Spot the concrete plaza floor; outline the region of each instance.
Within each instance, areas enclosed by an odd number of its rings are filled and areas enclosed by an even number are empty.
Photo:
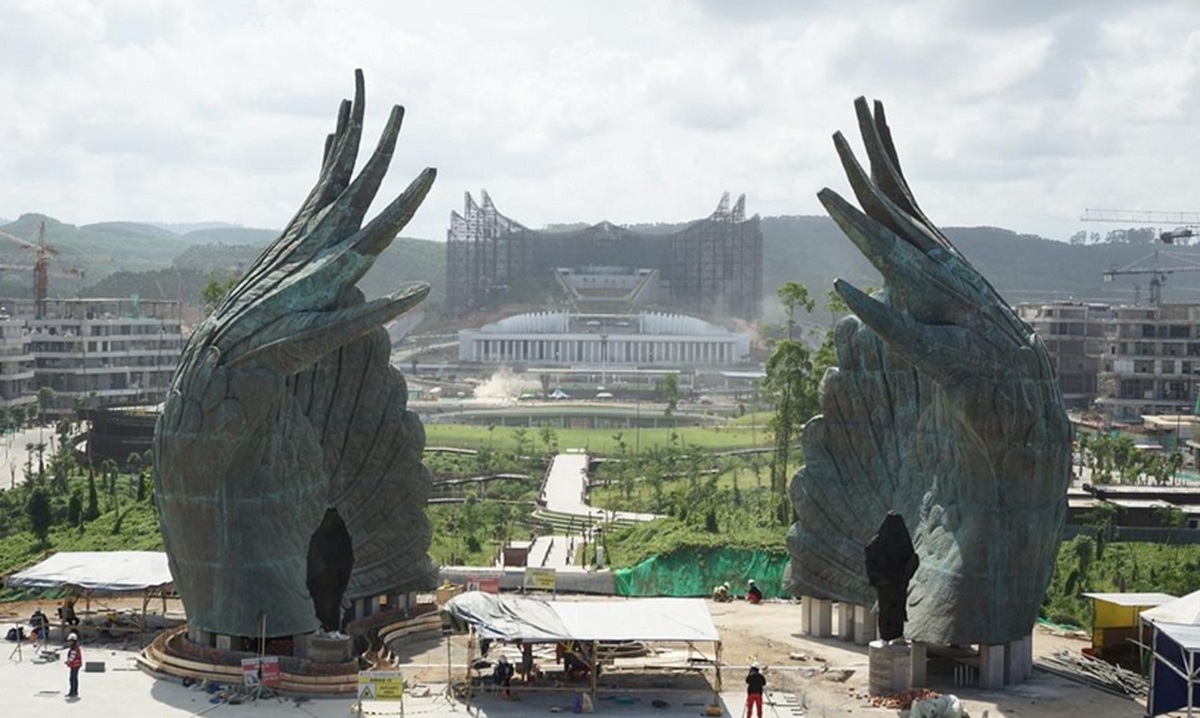
[[[58,661],[41,661],[29,645],[24,645],[20,662],[16,655],[0,657],[0,688],[3,692],[0,714],[8,718],[53,718],[72,715],[95,717],[156,718],[245,715],[260,718],[298,717],[339,718],[356,715],[354,698],[317,698],[298,701],[292,697],[262,698],[253,703],[209,702],[214,697],[198,689],[185,688],[175,679],[157,679],[136,668],[134,651],[84,647],[85,662],[104,662],[104,672],[80,672],[80,699],[66,699],[68,672],[59,655]],[[403,708],[404,716],[504,718],[561,712],[571,714],[572,694],[568,692],[526,694],[519,700],[504,700],[492,694],[479,694],[469,710],[465,704],[446,700],[444,684],[429,684],[415,687],[416,696],[406,696]],[[660,696],[671,705],[662,708],[651,706],[651,697],[638,697],[633,704],[621,704],[609,697],[598,699],[597,713],[632,718],[643,716],[683,717],[699,715],[713,696],[710,692],[676,692]],[[393,702],[364,703],[363,715],[400,715],[400,705]],[[725,716],[741,715],[741,694],[727,694]],[[794,716],[785,706],[767,706],[766,716]],[[1,642],[7,654],[14,644]]]

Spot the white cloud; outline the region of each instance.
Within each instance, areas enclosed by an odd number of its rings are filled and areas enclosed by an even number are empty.
[[[385,192],[398,192],[426,164],[439,167],[439,181],[408,233],[440,239],[465,190],[488,189],[504,212],[533,226],[553,222],[687,220],[708,214],[723,189],[748,193],[749,210],[767,215],[820,212],[812,195],[824,185],[845,189],[829,136],[835,129],[856,135],[852,99],[860,94],[884,100],[906,173],[930,216],[945,224],[991,224],[1063,238],[1077,229],[1080,211],[1089,206],[1197,210],[1191,184],[1200,151],[1194,113],[1200,81],[1200,7],[1189,0],[1065,2],[952,0],[728,3],[708,0],[569,5],[549,0],[515,5],[475,0],[463,3],[309,0],[186,2],[182,0],[17,0],[0,5],[0,95],[8,100],[0,119],[0,217],[35,211],[76,223],[121,219],[170,221],[227,220],[254,226],[283,226],[315,178],[324,135],[332,128],[339,100],[353,93],[353,68],[366,69],[368,102],[367,151],[393,102],[407,106],[405,127]]]

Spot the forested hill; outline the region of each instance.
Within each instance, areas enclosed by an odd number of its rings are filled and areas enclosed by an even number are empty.
[[[181,298],[190,302],[207,276],[244,270],[279,230],[234,227],[216,222],[185,225],[156,225],[132,222],[105,222],[77,227],[31,213],[0,227],[6,233],[32,241],[41,222],[45,223],[47,240],[59,251],[52,261],[51,294],[58,296],[127,296],[135,293],[146,298]],[[1132,301],[1136,282],[1145,287],[1148,276],[1122,276],[1107,284],[1102,274],[1112,266],[1123,267],[1153,254],[1154,246],[1143,241],[1099,241],[1084,245],[1065,243],[991,227],[951,228],[944,230],[959,249],[1011,303],[1056,299]],[[764,238],[764,290],[770,306],[776,288],[786,281],[800,281],[821,299],[838,276],[861,286],[881,284],[876,272],[828,218],[813,216],[766,217],[760,221]],[[360,284],[369,297],[381,296],[410,281],[427,281],[432,285],[431,306],[440,305],[445,289],[445,243],[399,237]],[[1168,301],[1185,302],[1200,301],[1199,271],[1169,274],[1166,292]],[[1194,263],[1200,268],[1200,247],[1164,247],[1159,266],[1171,267]],[[18,270],[0,273],[0,296],[27,296],[32,282]],[[34,253],[26,247],[0,242],[0,264],[32,266]],[[665,232],[684,225],[631,226],[635,230]],[[82,269],[86,284],[80,288],[77,274],[66,276],[69,269]],[[1149,258],[1142,266],[1154,266]]]
[[[949,227],[943,231],[967,259],[988,278],[1005,299],[1012,303],[1061,299],[1094,300],[1132,302],[1135,282],[1143,285],[1143,302],[1148,275],[1119,276],[1112,282],[1104,282],[1103,275],[1111,266],[1124,267],[1145,258],[1139,266],[1153,267],[1153,245],[1122,243],[1070,244],[992,227]],[[832,280],[839,277],[858,285],[879,285],[882,279],[830,219],[823,217],[769,217],[761,220],[764,239],[764,290],[770,294],[784,281],[800,281],[821,299],[832,286]],[[1200,247],[1158,247],[1164,251],[1158,262],[1163,267],[1195,264],[1198,271],[1170,274],[1165,294],[1169,302],[1200,302]]]

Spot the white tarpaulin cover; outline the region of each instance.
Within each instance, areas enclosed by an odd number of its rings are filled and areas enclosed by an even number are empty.
[[[659,598],[572,602],[549,601],[528,597],[478,592],[468,592],[452,598],[443,609],[457,619],[473,624],[481,637],[514,641],[544,642],[565,640],[632,641],[721,641],[704,599]]]
[[[10,576],[7,583],[10,587],[33,588],[55,588],[67,585],[89,590],[132,591],[163,586],[173,582],[165,552],[133,551],[115,551],[111,552],[60,552],[33,566]]]
[[[1190,624],[1200,624],[1200,590],[1145,611],[1141,613],[1141,618],[1157,623]]]

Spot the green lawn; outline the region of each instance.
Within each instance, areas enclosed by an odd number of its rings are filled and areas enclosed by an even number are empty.
[[[630,450],[644,450],[668,445],[672,434],[677,434],[683,443],[710,450],[727,450],[771,446],[770,437],[759,427],[681,427],[677,428],[607,429],[554,429],[555,442],[560,449],[578,448],[602,455],[617,452],[617,441],[613,437],[619,433]],[[476,449],[490,445],[499,448],[510,448],[515,444],[514,435],[515,427],[496,427],[450,424],[426,424],[426,445]],[[536,449],[545,450],[538,428],[529,428],[527,432],[527,439]]]

